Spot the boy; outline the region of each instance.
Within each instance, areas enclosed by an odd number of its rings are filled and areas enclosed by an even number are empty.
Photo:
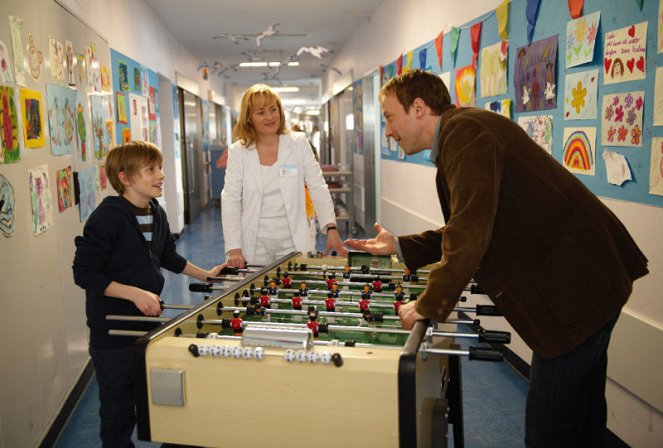
[[[182,273],[203,281],[209,276],[217,276],[225,265],[218,265],[207,271],[189,262],[176,252],[174,236],[170,232],[165,212],[156,200],[163,192],[162,155],[155,145],[145,142],[130,142],[110,150],[106,162],[106,175],[119,196],[106,197],[85,224],[83,235],[75,238],[76,250],[73,269],[75,283],[86,290],[86,306],[87,324],[90,329],[90,351],[99,387],[101,429],[100,434],[104,447],[133,447],[131,436],[136,422],[133,371],[133,344],[136,338],[108,335],[109,328],[150,331],[160,324],[135,322],[107,321],[105,315],[158,316],[162,313],[160,296],[164,283],[161,267],[177,273]]]

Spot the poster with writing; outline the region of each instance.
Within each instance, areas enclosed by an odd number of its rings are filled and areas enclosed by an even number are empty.
[[[591,175],[595,175],[595,154],[596,128],[592,127],[584,128],[564,128],[563,164],[569,171],[580,174]]]
[[[569,68],[593,61],[595,42],[600,20],[600,11],[580,17],[567,23],[566,42],[566,67]]]
[[[608,146],[642,146],[642,120],[644,101],[644,91],[633,91],[635,92],[616,93],[603,96],[602,111],[602,119],[601,144]]]
[[[516,52],[516,60],[514,72],[514,77],[516,112],[523,112],[556,108],[557,104],[556,85],[556,60],[558,41],[558,35],[534,42],[530,45],[518,48]]]
[[[507,93],[507,69],[508,39],[490,46],[484,47],[481,51],[480,78],[481,92],[481,97],[488,97],[500,95]]]
[[[649,193],[651,194],[663,196],[663,138],[659,137],[652,138],[651,153],[650,172]]]
[[[44,164],[29,170],[29,181],[33,221],[33,234],[36,236],[46,231],[53,224],[53,218],[51,194],[49,186],[48,166]]]
[[[584,72],[580,72],[568,74],[565,79],[564,115],[566,120],[577,119],[593,119],[597,117],[597,101],[598,79],[598,69]]]
[[[631,26],[608,32],[605,35],[603,71],[604,69],[604,84],[611,84],[629,81],[646,79],[646,43],[648,22],[645,21]]]
[[[553,115],[537,115],[535,116],[522,116],[518,117],[518,123],[534,141],[548,153],[552,155],[552,129]]]
[[[663,67],[657,67],[655,77],[654,103],[653,118],[653,126],[663,126]]]
[[[56,171],[56,186],[58,198],[58,208],[59,212],[63,212],[72,206],[73,200],[73,195],[72,170],[71,166],[67,166],[67,167]]]
[[[455,84],[456,106],[461,107],[475,106],[476,102],[475,93],[475,68],[472,64],[467,66],[463,67],[456,70]]]

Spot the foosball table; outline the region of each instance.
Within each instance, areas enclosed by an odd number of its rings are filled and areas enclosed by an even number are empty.
[[[351,254],[349,258],[310,258],[294,253],[268,266],[226,270],[222,277],[208,279],[208,283],[191,285],[189,289],[210,294],[202,304],[187,309],[174,319],[143,318],[163,321],[162,327],[141,336],[136,343],[136,367],[138,439],[208,447],[244,446],[277,447],[447,447],[447,427],[452,424],[455,447],[463,447],[460,356],[493,361],[501,360],[501,353],[490,348],[462,350],[453,342],[459,337],[477,338],[482,341],[509,342],[509,333],[484,331],[476,321],[451,319],[443,325],[419,321],[411,331],[402,328],[397,313],[399,304],[415,299],[426,284],[426,270],[410,273],[388,257],[376,257],[365,254]],[[469,324],[478,331],[459,333],[455,324]],[[136,335],[117,330],[118,337]],[[128,319],[124,316],[106,316],[110,319]],[[483,310],[478,313],[495,314],[494,310]]]

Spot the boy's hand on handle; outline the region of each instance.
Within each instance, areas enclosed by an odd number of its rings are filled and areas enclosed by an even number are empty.
[[[416,302],[412,301],[400,306],[398,313],[402,324],[403,328],[407,330],[411,330],[416,322],[416,321],[425,319],[425,317],[416,311],[415,306],[414,306]]]
[[[160,297],[152,292],[136,288],[136,292],[132,300],[136,307],[146,316],[156,317],[161,315],[163,311],[161,305]]]
[[[242,253],[242,249],[231,249],[228,253],[226,261],[226,265],[232,267],[243,268],[245,267],[246,261]]]
[[[226,263],[222,263],[224,264],[217,265],[213,267],[208,271],[207,270],[208,274],[207,277],[217,277],[221,275],[221,271],[229,264]]]
[[[356,239],[349,239],[345,241],[346,245],[354,249],[370,253],[376,255],[392,255],[397,252],[397,248],[396,244],[397,240],[396,236],[382,228],[379,223],[375,223],[374,228],[377,233],[376,238],[364,240]]]

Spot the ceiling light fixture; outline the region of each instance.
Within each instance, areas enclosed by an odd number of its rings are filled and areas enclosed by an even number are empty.
[[[265,67],[269,66],[270,67],[277,67],[281,65],[281,62],[275,61],[271,61],[273,62],[243,62],[239,64],[239,67],[248,68]],[[291,62],[287,64],[289,65],[287,66],[299,66],[299,62]]]
[[[272,87],[272,91],[279,93],[291,93],[300,91],[299,87],[291,86],[293,87],[287,87],[283,86],[285,87]]]

